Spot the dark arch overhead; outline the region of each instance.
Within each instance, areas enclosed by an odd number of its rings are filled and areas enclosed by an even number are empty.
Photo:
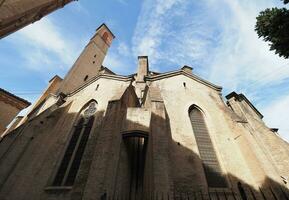
[[[144,131],[138,130],[134,130],[130,131],[122,132],[122,134],[123,138],[134,137],[139,137],[148,138],[148,133]]]
[[[191,122],[191,123],[197,144],[202,162],[204,169],[205,174],[207,181],[208,186],[211,187],[218,188],[222,188],[227,187],[227,183],[225,178],[222,173],[221,168],[218,161],[217,156],[215,151],[209,134],[207,128],[204,118],[203,114],[199,108],[194,105],[190,107],[189,111],[189,115]]]

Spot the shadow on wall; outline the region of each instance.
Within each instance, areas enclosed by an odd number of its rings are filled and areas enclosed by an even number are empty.
[[[4,137],[0,142],[0,199],[6,200],[17,199],[29,199],[34,196],[37,199],[45,199],[49,198],[56,199],[70,199],[71,194],[76,194],[76,196],[83,191],[86,182],[88,178],[88,173],[92,161],[95,145],[94,145],[98,135],[98,131],[103,117],[104,111],[98,111],[94,114],[95,120],[94,127],[90,134],[89,139],[85,145],[85,149],[81,157],[81,165],[78,170],[76,180],[72,190],[46,190],[53,185],[53,180],[63,158],[63,155],[66,150],[78,118],[79,113],[68,113],[71,103],[67,105],[59,108],[52,106],[36,117],[29,120]],[[82,141],[84,141],[82,136]]]
[[[126,161],[129,168],[125,173],[128,173],[126,177],[130,179],[128,182],[133,182],[134,184],[129,184],[124,187],[116,187],[112,192],[104,189],[101,199],[152,199],[150,200],[176,199],[180,200],[189,199],[240,199],[245,200],[249,199],[272,200],[289,200],[289,192],[285,185],[278,183],[267,177],[259,188],[257,188],[245,182],[241,179],[242,175],[240,177],[230,174],[222,174],[202,161],[201,157],[177,141],[174,141],[171,134],[169,117],[166,112],[165,119],[159,115],[152,113],[151,120],[151,131],[148,135],[147,141],[141,143],[145,147],[139,148],[140,141],[144,141],[143,138],[135,139],[133,143],[128,146],[124,145],[122,150],[127,153]],[[226,181],[226,186],[222,185],[208,188],[208,178],[218,179],[221,175]],[[204,169],[210,170],[210,177],[207,177]],[[137,188],[135,184],[136,181],[144,188]],[[123,169],[118,168],[118,175],[123,173]],[[152,129],[152,124],[155,124],[155,129]],[[141,126],[140,124],[135,124],[136,127]],[[138,163],[136,156],[140,159]],[[145,156],[145,160],[141,159]],[[130,121],[129,123],[135,123]],[[133,154],[131,151],[135,151]],[[137,172],[139,176],[136,176]],[[144,181],[141,183],[138,181]],[[167,181],[164,183],[161,181]],[[127,142],[123,141],[124,144]],[[137,180],[133,179],[140,178]]]
[[[219,187],[209,188],[205,185],[208,180],[206,177],[204,169],[210,167],[203,163],[199,156],[178,142],[172,140],[172,147],[170,153],[176,155],[182,154],[184,156],[171,160],[171,165],[173,173],[171,174],[174,181],[173,188],[171,191],[165,192],[155,192],[155,197],[152,199],[163,199],[159,196],[164,196],[169,199],[240,199],[245,200],[249,199],[272,200],[289,200],[289,190],[283,185],[267,177],[259,188],[257,188],[241,180],[241,178],[231,174],[221,174],[227,180],[227,187]],[[219,172],[215,172],[214,169],[211,169],[211,178],[218,177],[220,176]],[[201,166],[198,169],[194,168],[199,162]],[[201,177],[205,178],[199,182],[195,182]],[[185,164],[189,164],[185,167],[180,167]],[[195,174],[194,171],[196,171],[201,174]],[[188,167],[192,171],[188,172]]]
[[[258,189],[242,181],[240,177],[229,174],[221,174],[227,179],[227,187],[208,188],[204,168],[210,168],[200,159],[199,155],[172,138],[170,127],[170,120],[167,113],[159,114],[163,112],[163,104],[152,105],[158,114],[153,112],[151,116],[151,132],[145,137],[141,135],[128,138],[122,137],[120,132],[122,124],[127,123],[125,108],[137,103],[131,102],[128,106],[122,101],[111,102],[105,115],[102,111],[96,112],[94,125],[81,160],[81,164],[74,184],[71,190],[63,191],[43,191],[47,186],[47,177],[52,177],[52,173],[56,171],[55,161],[59,162],[61,156],[59,152],[63,152],[71,130],[71,121],[75,122],[79,113],[67,113],[69,106],[50,112],[44,112],[30,122],[19,127],[5,138],[0,144],[0,199],[19,199],[19,190],[23,195],[21,199],[28,199],[32,196],[42,196],[38,199],[90,199],[97,196],[101,199],[148,199],[152,200],[175,199],[242,199],[289,200],[289,191],[285,186],[275,182],[268,177]],[[103,174],[93,166],[104,166],[103,170],[107,170],[102,180],[97,180],[90,175]],[[54,130],[67,126],[70,127],[61,133]],[[33,161],[29,162],[24,160],[33,154]],[[98,155],[109,155],[112,157],[102,158]],[[13,164],[5,167],[7,160]],[[215,172],[215,177],[219,177],[219,172]],[[135,124],[135,127],[141,127],[141,124]],[[12,147],[20,145],[21,149]],[[212,174],[214,178],[214,169],[211,169]],[[37,171],[37,177],[32,174]],[[10,146],[4,150],[4,146]],[[93,192],[88,194],[89,190]]]

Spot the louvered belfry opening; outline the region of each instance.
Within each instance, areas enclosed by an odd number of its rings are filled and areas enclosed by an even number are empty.
[[[52,186],[71,186],[73,185],[78,172],[85,149],[94,121],[94,114],[96,110],[96,106],[95,102],[92,102],[84,112],[80,114],[80,118],[77,124],[74,128],[73,132],[68,144],[61,162],[52,184]]]
[[[128,155],[129,160],[128,165],[129,163],[130,174],[129,195],[130,199],[134,199],[137,195],[141,194],[143,190],[144,178],[144,174],[145,162],[147,146],[147,136],[141,134],[135,133],[130,133],[123,137],[124,141]]]
[[[221,168],[218,161],[217,156],[215,151],[209,134],[207,128],[204,118],[203,114],[198,108],[194,107],[191,108],[189,114],[193,130],[196,140],[200,155],[204,169],[207,182],[208,186],[211,187],[222,188],[227,187],[227,183],[225,178],[222,173]]]

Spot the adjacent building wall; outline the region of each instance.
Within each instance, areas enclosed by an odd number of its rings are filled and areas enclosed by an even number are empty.
[[[63,7],[67,4],[73,1],[71,0],[62,0],[58,1],[52,0],[1,0],[0,3],[0,39],[34,22],[40,20],[44,16],[58,9]]]
[[[23,99],[12,94],[7,91],[0,88],[0,135],[2,135],[6,129],[7,127],[21,110],[29,106],[30,104],[29,102]]]
[[[0,111],[1,115],[0,120],[0,133],[3,134],[6,129],[7,125],[9,125],[9,124],[19,112],[20,110],[17,108],[9,104],[2,101],[0,101]]]

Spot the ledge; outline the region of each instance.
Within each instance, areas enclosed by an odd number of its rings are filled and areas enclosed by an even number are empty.
[[[178,75],[183,75],[188,77],[196,81],[213,89],[219,92],[223,91],[222,90],[222,87],[216,85],[197,76],[193,74],[189,73],[186,71],[182,69],[180,70],[172,71],[170,72],[162,73],[158,75],[152,76],[145,76],[145,80],[149,81],[153,81],[162,79],[172,77]]]
[[[234,97],[237,101],[239,101],[244,100],[262,120],[263,116],[253,104],[247,99],[245,95],[241,93],[239,94],[237,94],[237,93],[233,91],[234,92],[229,93],[231,94],[226,95],[226,99],[228,100]]]
[[[70,97],[77,93],[91,84],[97,80],[102,78],[107,79],[117,80],[127,82],[127,81],[131,81],[133,79],[127,76],[116,75],[110,74],[101,74],[93,77],[85,83],[72,91],[73,92],[68,93],[67,96]]]
[[[53,191],[51,192],[56,191],[70,191],[72,188],[72,186],[49,186],[45,188],[45,191]]]

